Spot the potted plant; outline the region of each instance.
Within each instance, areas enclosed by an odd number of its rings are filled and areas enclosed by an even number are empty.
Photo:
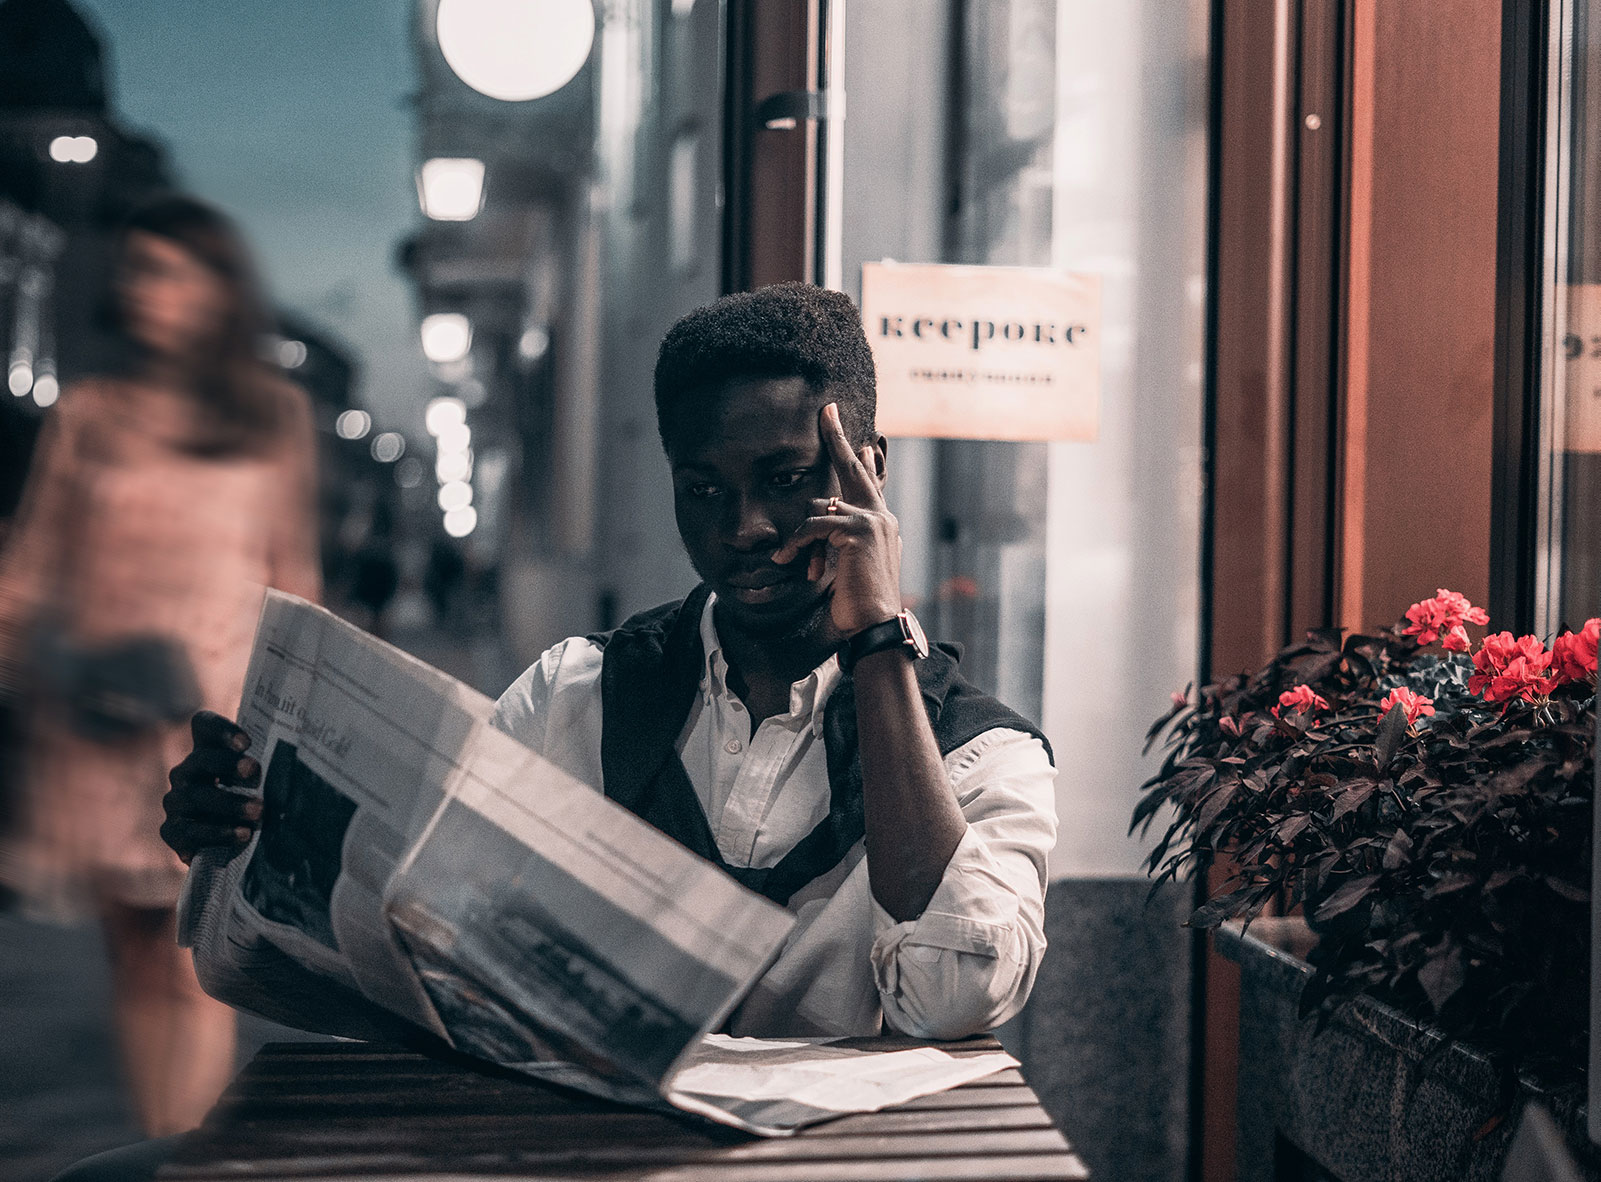
[[[1325,1024],[1360,998],[1378,1000],[1407,1018],[1484,1052],[1506,1082],[1529,1070],[1560,1087],[1578,1082],[1588,1050],[1589,901],[1599,619],[1545,641],[1503,632],[1472,639],[1489,617],[1459,594],[1442,590],[1411,607],[1396,625],[1367,635],[1316,630],[1258,670],[1180,695],[1149,736],[1169,749],[1161,768],[1143,787],[1131,828],[1165,825],[1148,861],[1159,883],[1217,858],[1230,875],[1189,921],[1200,928],[1301,908],[1317,937],[1299,1007]]]

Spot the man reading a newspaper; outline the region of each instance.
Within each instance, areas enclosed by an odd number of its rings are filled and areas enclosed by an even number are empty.
[[[659,430],[671,469],[678,531],[700,582],[682,601],[639,614],[608,634],[567,639],[544,653],[498,700],[495,725],[794,914],[797,922],[781,954],[727,1023],[731,1034],[860,1036],[888,1030],[935,1039],[960,1038],[1005,1022],[1025,1003],[1045,947],[1042,920],[1047,853],[1054,841],[1053,766],[1045,739],[1034,726],[961,678],[955,649],[929,646],[900,596],[898,523],[883,499],[889,448],[875,426],[875,368],[856,308],[843,294],[794,283],[726,297],[679,320],[662,343],[654,377]],[[163,837],[186,860],[206,847],[243,847],[259,820],[261,804],[226,789],[258,785],[261,771],[243,731],[218,715],[199,715],[193,753],[172,772]]]

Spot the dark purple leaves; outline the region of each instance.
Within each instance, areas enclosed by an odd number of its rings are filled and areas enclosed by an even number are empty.
[[[1315,918],[1320,921],[1331,919],[1348,911],[1372,893],[1379,876],[1375,874],[1369,874],[1347,882],[1326,899],[1316,910]]]
[[[1407,723],[1406,710],[1399,704],[1395,704],[1385,715],[1379,726],[1375,742],[1375,762],[1380,769],[1386,768],[1395,757],[1407,732]]]
[[[1357,809],[1371,797],[1377,787],[1377,781],[1359,779],[1348,782],[1347,786],[1337,795],[1331,817],[1331,821],[1336,821]]]
[[[1358,994],[1375,994],[1514,1063],[1583,1063],[1588,1002],[1589,928],[1580,911],[1588,902],[1596,718],[1593,686],[1559,685],[1546,707],[1517,702],[1505,712],[1466,691],[1470,661],[1389,630],[1371,635],[1314,632],[1257,671],[1201,688],[1157,726],[1166,754],[1160,772],[1142,787],[1134,828],[1164,818],[1148,864],[1159,883],[1220,855],[1237,875],[1191,919],[1199,927],[1257,915],[1273,900],[1305,905],[1319,936],[1313,983],[1302,1001],[1323,1021]],[[1378,711],[1387,692],[1401,686],[1434,699],[1435,714],[1409,728],[1403,710]],[[1312,713],[1271,716],[1280,694],[1304,685],[1330,704]]]
[[[1464,959],[1460,948],[1452,946],[1447,950],[1431,957],[1418,971],[1417,977],[1435,1013],[1440,1013],[1447,1001],[1459,991],[1465,980]]]

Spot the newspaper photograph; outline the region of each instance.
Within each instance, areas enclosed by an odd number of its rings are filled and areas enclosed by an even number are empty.
[[[263,763],[261,827],[249,845],[232,856],[206,850],[195,858],[180,906],[180,940],[193,946],[200,981],[221,1000],[291,1026],[351,1037],[388,1040],[420,1029],[463,1053],[613,1099],[674,1108],[771,1137],[850,1111],[867,1111],[1016,1065],[1006,1054],[954,1057],[934,1048],[874,1054],[817,1040],[732,1039],[714,1033],[781,951],[795,918],[490,724],[491,700],[314,605],[271,590],[266,597],[238,717]]]

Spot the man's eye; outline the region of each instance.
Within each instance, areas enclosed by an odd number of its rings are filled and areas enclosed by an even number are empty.
[[[799,470],[777,474],[771,478],[771,484],[775,487],[781,489],[787,489],[796,487],[803,483],[811,474],[810,470]]]
[[[700,499],[708,499],[716,496],[722,491],[717,485],[704,482],[698,482],[689,485],[686,490],[690,496]]]

